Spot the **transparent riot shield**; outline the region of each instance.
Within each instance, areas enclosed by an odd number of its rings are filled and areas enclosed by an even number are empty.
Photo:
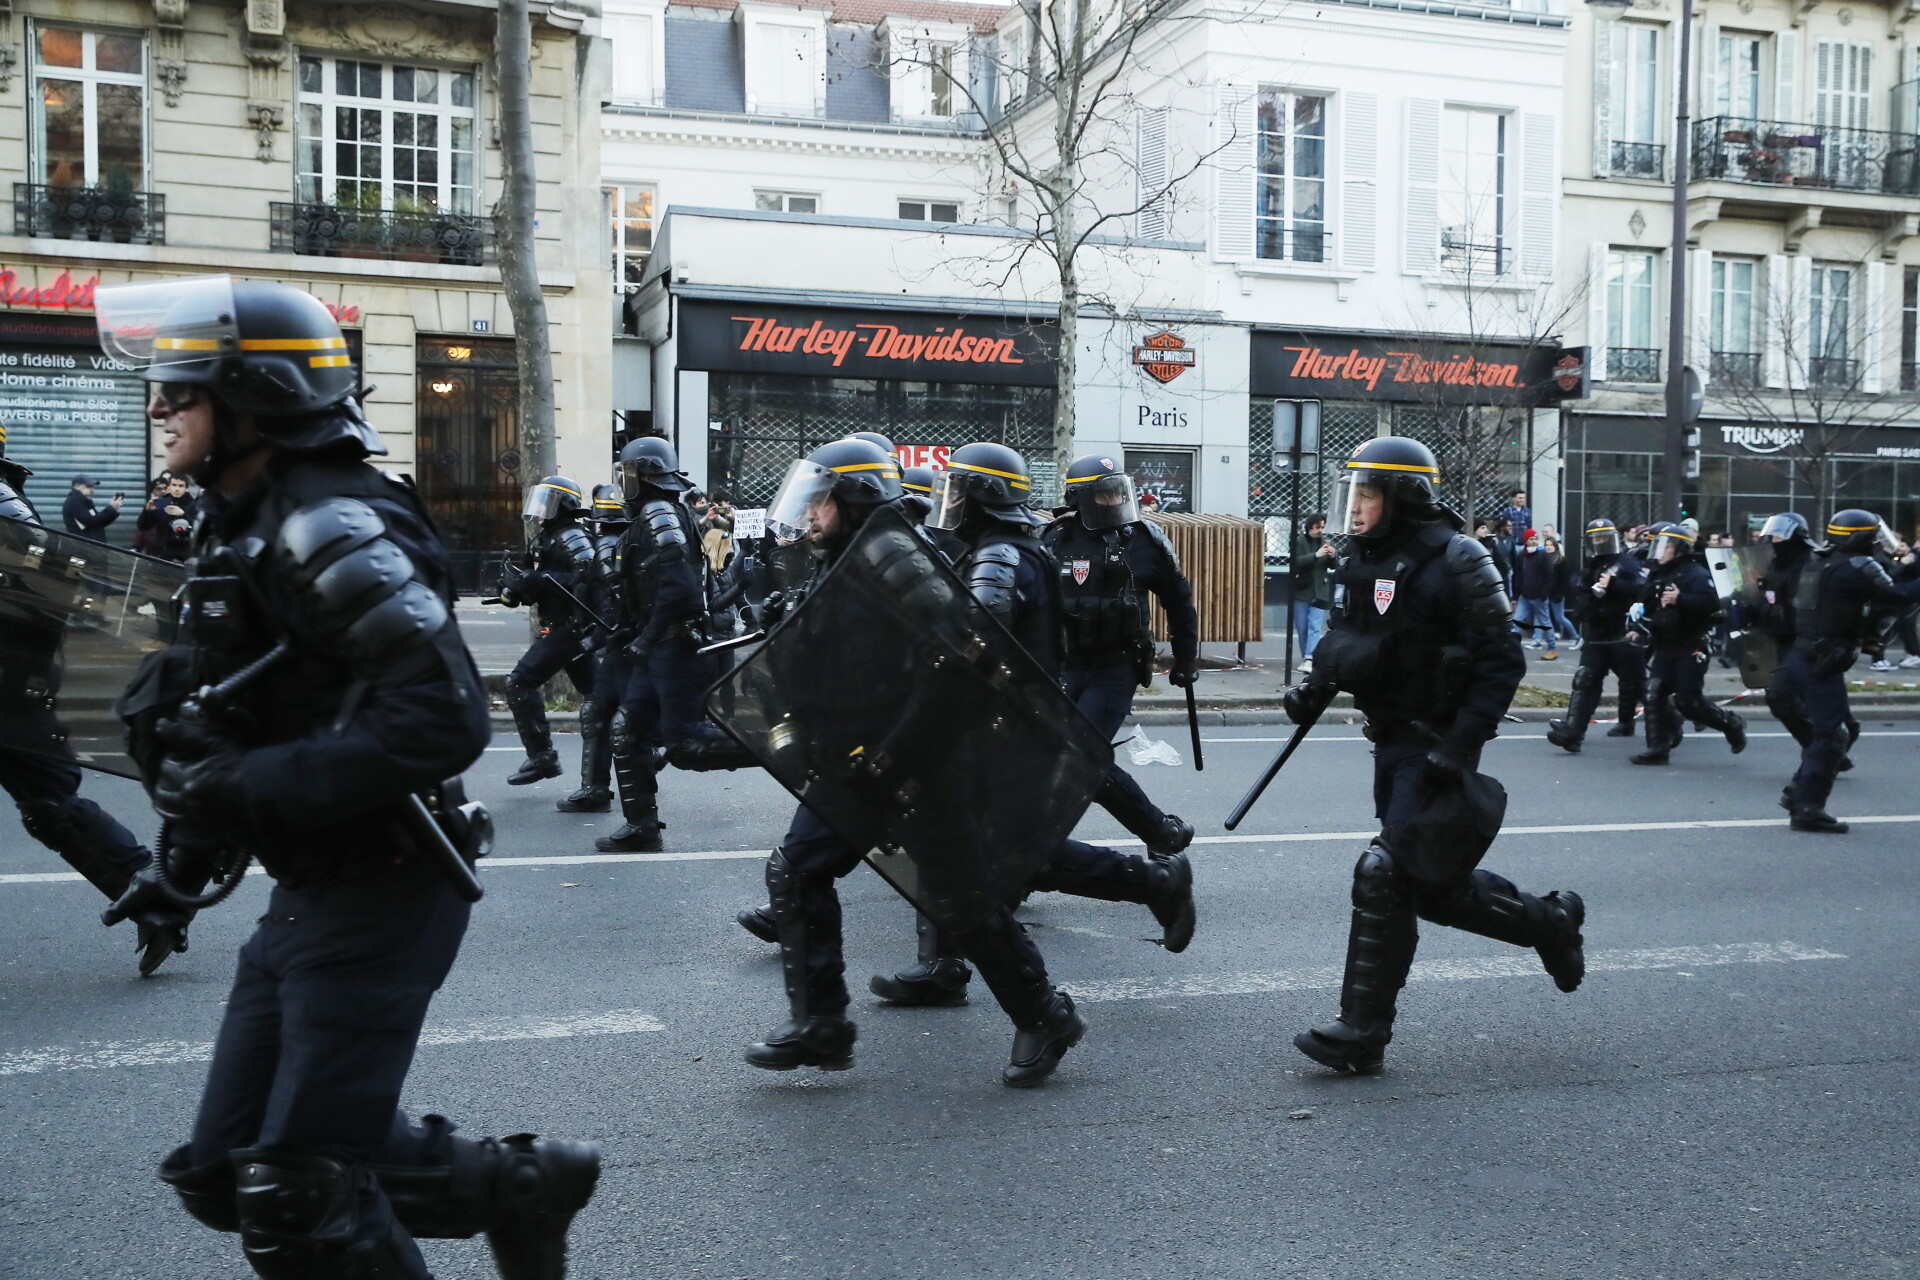
[[[1111,748],[1060,689],[973,598],[948,564],[898,510],[883,507],[759,650],[714,686],[707,698],[708,712],[779,780],[924,913],[948,930],[964,931],[1014,899],[1072,830],[1111,766]]]
[[[186,578],[186,568],[23,522],[0,521],[0,747],[75,760],[87,767],[134,778],[138,773],[125,752],[125,729],[113,708],[145,656],[172,643],[177,621],[176,597]]]

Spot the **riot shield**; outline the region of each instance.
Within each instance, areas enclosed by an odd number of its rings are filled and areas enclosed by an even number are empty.
[[[1751,629],[1731,634],[1726,653],[1736,663],[1745,687],[1751,689],[1765,689],[1773,672],[1784,660],[1785,654],[1779,642],[1773,637],[1757,629]]]
[[[146,654],[171,644],[177,621],[176,596],[186,579],[185,567],[22,522],[0,520],[0,747],[74,760],[87,767],[128,777],[139,776],[124,749],[125,729],[113,708]]]
[[[784,785],[925,914],[946,929],[962,933],[1014,899],[1071,832],[1111,766],[1111,748],[1057,685],[974,599],[952,569],[902,512],[882,507],[761,648],[709,690],[707,711]]]

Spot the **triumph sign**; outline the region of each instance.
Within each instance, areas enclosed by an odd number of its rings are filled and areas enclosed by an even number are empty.
[[[1724,444],[1742,447],[1752,453],[1770,454],[1801,446],[1805,437],[1805,428],[1743,425],[1722,425],[1721,431]]]

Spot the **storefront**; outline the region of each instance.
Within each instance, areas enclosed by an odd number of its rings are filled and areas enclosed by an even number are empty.
[[[1741,542],[1773,513],[1793,509],[1816,523],[1844,506],[1862,506],[1883,516],[1905,538],[1920,532],[1920,426],[1796,425],[1717,421],[1710,417],[1701,423],[1701,477],[1683,490],[1683,505],[1707,533],[1730,532]],[[1645,416],[1581,414],[1567,416],[1565,483],[1568,528],[1602,515],[1625,527],[1667,517],[1658,510],[1665,421]]]

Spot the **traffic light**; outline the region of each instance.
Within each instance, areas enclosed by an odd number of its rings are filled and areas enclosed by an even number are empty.
[[[1688,426],[1685,430],[1683,442],[1682,476],[1684,480],[1697,481],[1701,475],[1701,432],[1699,426]]]

